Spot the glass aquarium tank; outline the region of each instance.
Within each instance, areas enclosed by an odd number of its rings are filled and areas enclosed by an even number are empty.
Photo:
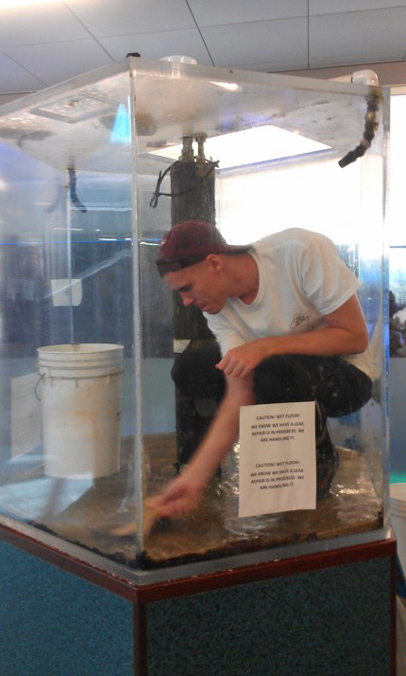
[[[0,523],[133,582],[157,581],[379,540],[387,534],[388,437],[387,430],[387,271],[383,231],[385,196],[385,160],[389,105],[386,93],[374,86],[131,58],[9,103],[0,109],[0,491]],[[187,219],[214,222],[229,244],[245,244],[286,228],[302,227],[327,235],[361,283],[359,294],[368,329],[374,365],[373,398],[355,414],[329,420],[330,432],[341,459],[328,495],[313,507],[239,517],[239,438],[211,480],[198,507],[181,518],[151,520],[148,503],[180,471],[195,449],[188,447],[188,429],[194,429],[194,443],[205,433],[218,404],[209,391],[189,411],[173,380],[173,367],[183,350],[214,345],[215,340],[197,308],[185,308],[159,276],[155,263],[160,238],[177,222]]]

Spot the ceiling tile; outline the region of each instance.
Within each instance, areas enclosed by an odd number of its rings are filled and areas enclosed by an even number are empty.
[[[279,61],[275,59],[251,64],[249,68],[240,68],[243,70],[247,70],[255,72],[278,73],[276,72],[303,70],[307,68],[307,55],[306,57],[294,59],[286,59],[283,61]]]
[[[94,36],[99,37],[127,35],[195,27],[195,23],[185,0],[65,0],[67,5]]]
[[[125,57],[128,52],[139,52],[143,57],[155,59],[159,59],[165,56],[178,54],[190,56],[196,59],[199,64],[204,65],[212,65],[209,55],[198,30],[196,28],[174,31],[170,31],[148,34],[138,34],[115,37],[100,38],[99,41],[112,57],[115,61]]]
[[[207,26],[268,20],[282,19],[307,16],[307,0],[267,0],[220,0],[189,0],[189,5],[199,26]]]
[[[65,40],[87,38],[89,33],[63,4],[51,5],[39,5],[35,7],[26,7],[18,9],[0,9],[0,48],[11,45],[25,45],[55,42],[61,39]]]
[[[258,22],[206,27],[202,27],[202,34],[216,66],[221,66],[241,68],[251,68],[251,64],[276,61],[281,62],[307,59],[307,19],[297,19]]]
[[[112,60],[94,39],[61,42],[56,45],[52,43],[41,45],[13,47],[7,49],[7,53],[21,65],[26,68],[48,85],[56,84],[70,78],[112,62]]]
[[[309,24],[309,36],[310,68],[324,60],[324,65],[337,64],[337,59],[347,59],[342,63],[348,63],[351,58],[359,64],[361,57],[365,62],[378,60],[386,54],[386,60],[390,59],[397,60],[406,50],[406,37],[404,28],[406,24],[406,7],[394,9],[344,13],[311,17]]]
[[[0,53],[0,80],[2,92],[6,92],[35,91],[43,88],[46,84],[45,82],[38,79],[24,68],[5,55]]]
[[[386,10],[395,7],[401,7],[406,6],[406,0],[340,0],[339,5],[336,0],[309,0],[309,15],[311,16],[315,15],[332,14],[378,9],[382,9]]]
[[[352,72],[357,69],[358,64],[364,67],[366,63],[374,71],[373,64],[379,64],[403,60],[400,53],[396,57],[392,53],[386,52],[381,54],[377,53],[365,52],[367,53],[359,53],[358,55],[350,54],[341,54],[338,56],[331,56],[327,63],[325,57],[315,57],[310,59],[310,69],[321,68],[348,67],[348,73]]]
[[[405,60],[406,51],[406,0],[268,0],[55,0],[54,4],[14,10],[0,10],[0,66],[0,92],[17,92],[36,89],[122,58],[129,52],[138,51],[145,57],[155,58],[178,53],[192,56],[201,64],[274,72],[322,67]],[[308,28],[310,32],[310,46],[308,42]],[[307,19],[307,7],[311,15]]]

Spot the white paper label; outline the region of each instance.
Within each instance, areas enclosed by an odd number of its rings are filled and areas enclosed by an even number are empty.
[[[51,279],[52,300],[54,307],[61,306],[71,306],[69,305],[77,306],[81,304],[82,300],[82,283],[81,279]]]
[[[256,405],[240,408],[240,453],[239,476],[239,517],[245,517],[302,509],[316,509],[316,463],[315,440],[315,401]]]

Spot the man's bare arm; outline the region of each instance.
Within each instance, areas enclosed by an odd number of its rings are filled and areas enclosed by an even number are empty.
[[[195,507],[198,503],[205,487],[238,436],[239,430],[239,417],[240,407],[254,403],[252,384],[252,378],[230,378],[226,377],[227,386],[226,393],[218,409],[215,417],[205,437],[190,461],[185,467],[182,474],[167,485],[159,496],[150,501],[151,506],[159,516],[181,516]]]

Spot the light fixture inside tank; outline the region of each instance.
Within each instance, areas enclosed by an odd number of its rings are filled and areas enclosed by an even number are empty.
[[[206,156],[219,158],[221,169],[233,167],[249,165],[281,158],[291,157],[328,150],[329,146],[298,134],[270,125],[263,126],[230,133],[206,139],[205,144]],[[165,147],[151,151],[150,154],[159,156],[174,160],[178,159],[182,151],[181,144],[175,146]]]

